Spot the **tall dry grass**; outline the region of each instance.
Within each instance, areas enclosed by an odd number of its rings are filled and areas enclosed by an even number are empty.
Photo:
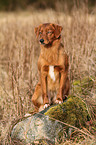
[[[50,9],[48,10],[36,12],[36,11],[29,13],[30,12],[22,13],[14,13],[7,14],[1,13],[0,16],[0,111],[1,109],[0,118],[1,123],[0,126],[0,136],[1,144],[11,144],[11,140],[8,136],[10,132],[10,129],[14,121],[19,119],[23,117],[27,113],[29,109],[33,107],[31,100],[32,95],[36,84],[38,80],[37,66],[37,62],[40,51],[39,45],[35,37],[34,31],[34,27],[39,25],[41,23],[49,22],[58,24],[63,26],[62,35],[62,41],[64,45],[64,49],[65,49],[69,56],[70,67],[69,68],[69,74],[71,85],[71,89],[70,94],[72,90],[72,84],[74,80],[82,80],[82,78],[87,76],[92,78],[95,84],[96,70],[96,14],[88,14],[87,8],[87,9],[73,10],[71,15],[64,14],[63,12],[56,12]],[[90,93],[92,97],[88,96],[89,102],[92,102],[94,106],[96,97],[94,85]],[[73,143],[67,142],[71,145]]]

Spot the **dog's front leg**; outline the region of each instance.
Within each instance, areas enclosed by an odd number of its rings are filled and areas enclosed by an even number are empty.
[[[41,81],[42,95],[43,99],[44,107],[45,108],[49,106],[49,102],[47,94],[47,73],[46,66],[42,66],[41,71]]]
[[[67,78],[68,72],[66,71],[65,70],[63,66],[60,71],[60,82],[59,91],[57,95],[56,103],[60,103],[59,104],[63,102],[63,94],[65,86],[65,85]]]

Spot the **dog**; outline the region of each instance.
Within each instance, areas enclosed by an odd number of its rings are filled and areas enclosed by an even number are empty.
[[[70,86],[68,75],[69,62],[68,61],[68,55],[65,53],[63,44],[61,42],[61,36],[62,26],[50,23],[43,23],[45,24],[40,24],[39,26],[35,28],[35,32],[36,36],[39,41],[41,49],[40,55],[38,61],[39,80],[39,81],[36,86],[34,93],[32,97],[32,101],[33,103],[39,110],[40,111],[46,108],[52,104],[58,104],[63,103],[64,100],[67,95],[68,97]]]

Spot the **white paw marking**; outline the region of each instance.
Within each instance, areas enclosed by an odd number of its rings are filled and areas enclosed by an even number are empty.
[[[49,104],[45,104],[44,107],[44,109],[50,106]]]
[[[49,68],[49,74],[52,80],[55,81],[55,77],[54,70],[54,66],[50,65]]]
[[[28,117],[32,115],[32,114],[27,113],[23,116],[26,117]]]
[[[62,102],[63,101],[56,100],[56,102],[55,100],[56,104],[61,104]]]

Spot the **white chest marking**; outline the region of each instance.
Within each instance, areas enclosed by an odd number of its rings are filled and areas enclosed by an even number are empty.
[[[55,81],[55,77],[54,70],[54,66],[51,66],[50,64],[49,69],[49,74],[52,80]]]

